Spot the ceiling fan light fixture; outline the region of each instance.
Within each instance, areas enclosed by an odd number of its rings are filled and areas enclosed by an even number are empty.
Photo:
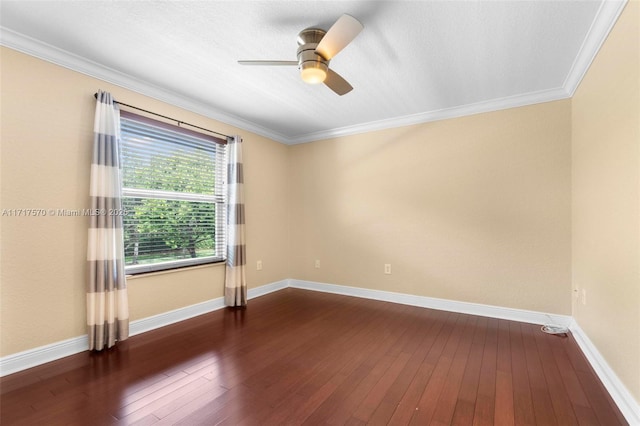
[[[302,65],[301,73],[301,77],[303,81],[309,84],[319,84],[324,82],[327,76],[327,67],[320,63],[310,63]]]

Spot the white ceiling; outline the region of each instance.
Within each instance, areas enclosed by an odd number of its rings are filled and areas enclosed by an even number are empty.
[[[285,143],[295,143],[570,97],[626,2],[620,1],[197,1],[1,1],[2,44]],[[309,26],[328,29],[342,13],[350,13],[366,27],[354,41],[331,61],[331,67],[351,83],[355,90],[341,97],[322,85],[309,85],[302,82],[295,67],[249,67],[236,64],[239,59],[296,60],[296,33]]]

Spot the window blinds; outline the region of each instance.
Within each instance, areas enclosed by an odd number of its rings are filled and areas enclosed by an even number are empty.
[[[226,145],[214,142],[205,135],[199,136],[195,132],[185,131],[177,126],[172,130],[164,123],[157,125],[147,118],[135,119],[135,115],[129,113],[121,118],[123,181],[123,192],[125,269],[128,274],[160,270],[224,260],[225,253]]]

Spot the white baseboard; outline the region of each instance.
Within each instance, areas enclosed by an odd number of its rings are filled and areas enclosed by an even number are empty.
[[[131,322],[129,335],[132,336],[191,318],[217,310],[225,307],[223,296],[218,298],[213,299],[160,314]],[[268,284],[247,290],[247,298],[251,299],[265,295],[272,292],[286,288],[288,284],[287,280],[277,282]]]
[[[289,280],[285,279],[280,281],[264,285],[248,290],[247,295],[248,299],[252,299],[258,297],[277,291],[287,288],[289,285]]]
[[[569,327],[578,345],[616,404],[630,425],[640,426],[640,405],[634,398],[626,387],[611,368],[595,346],[580,327],[574,319]]]
[[[247,297],[253,299],[289,287],[370,299],[434,309],[537,324],[554,324],[569,327],[579,346],[630,425],[640,425],[640,406],[573,318],[569,316],[464,302],[354,287],[300,280],[288,279],[249,289]],[[0,377],[88,350],[88,336],[84,335],[32,349],[0,358]],[[225,304],[222,297],[200,303],[150,317],[130,322],[130,336],[142,333],[223,308]]]
[[[68,339],[43,346],[17,353],[0,358],[0,377],[14,373],[33,367],[55,360],[88,350],[88,337],[85,335]]]
[[[221,297],[196,304],[188,306],[171,311],[134,321],[130,321],[129,337],[133,336],[191,318],[220,309],[224,307],[224,299]]]
[[[0,358],[0,377],[4,376],[88,350],[88,337],[84,335],[28,350]],[[130,331],[129,336],[133,336],[220,309],[224,307],[224,299],[220,297],[153,316],[130,322]],[[247,290],[248,300],[288,287],[288,280],[283,280]]]
[[[572,317],[564,315],[553,314],[495,306],[464,302],[421,296],[377,290],[298,280],[289,280],[289,287],[358,297],[434,309],[509,320],[537,324],[553,324],[568,327],[572,322]]]

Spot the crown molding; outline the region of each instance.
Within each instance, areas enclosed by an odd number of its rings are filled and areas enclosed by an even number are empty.
[[[579,85],[592,63],[605,40],[615,24],[626,4],[628,0],[605,0],[601,4],[599,9],[567,76],[563,86],[571,98],[573,96]]]
[[[386,119],[306,134],[292,138],[291,144],[296,144],[322,140],[393,128],[401,127],[483,113],[564,99],[571,96],[562,88],[558,88],[514,96],[507,97],[449,108]]]
[[[563,84],[560,88],[507,97],[449,108],[365,123],[356,125],[299,135],[293,138],[291,144],[303,143],[346,136],[362,133],[418,124],[452,118],[553,101],[572,97],[596,56],[598,52],[617,20],[628,0],[604,0],[601,4],[581,47]]]
[[[144,81],[56,47],[41,41],[0,26],[0,44],[12,49],[63,67],[98,79],[184,109],[241,129],[260,135],[279,142],[287,144],[291,142],[289,138],[277,132],[236,116],[224,113],[204,103],[195,101],[189,98]]]
[[[287,145],[292,145],[370,132],[495,111],[569,98],[573,95],[622,11],[628,0],[604,0],[599,9],[562,87],[536,92],[496,99],[438,110],[419,113],[304,134],[291,137],[239,117],[224,113],[204,103],[199,102],[81,57],[48,44],[0,26],[0,44],[13,49],[61,66],[99,79],[233,126],[268,138]]]

